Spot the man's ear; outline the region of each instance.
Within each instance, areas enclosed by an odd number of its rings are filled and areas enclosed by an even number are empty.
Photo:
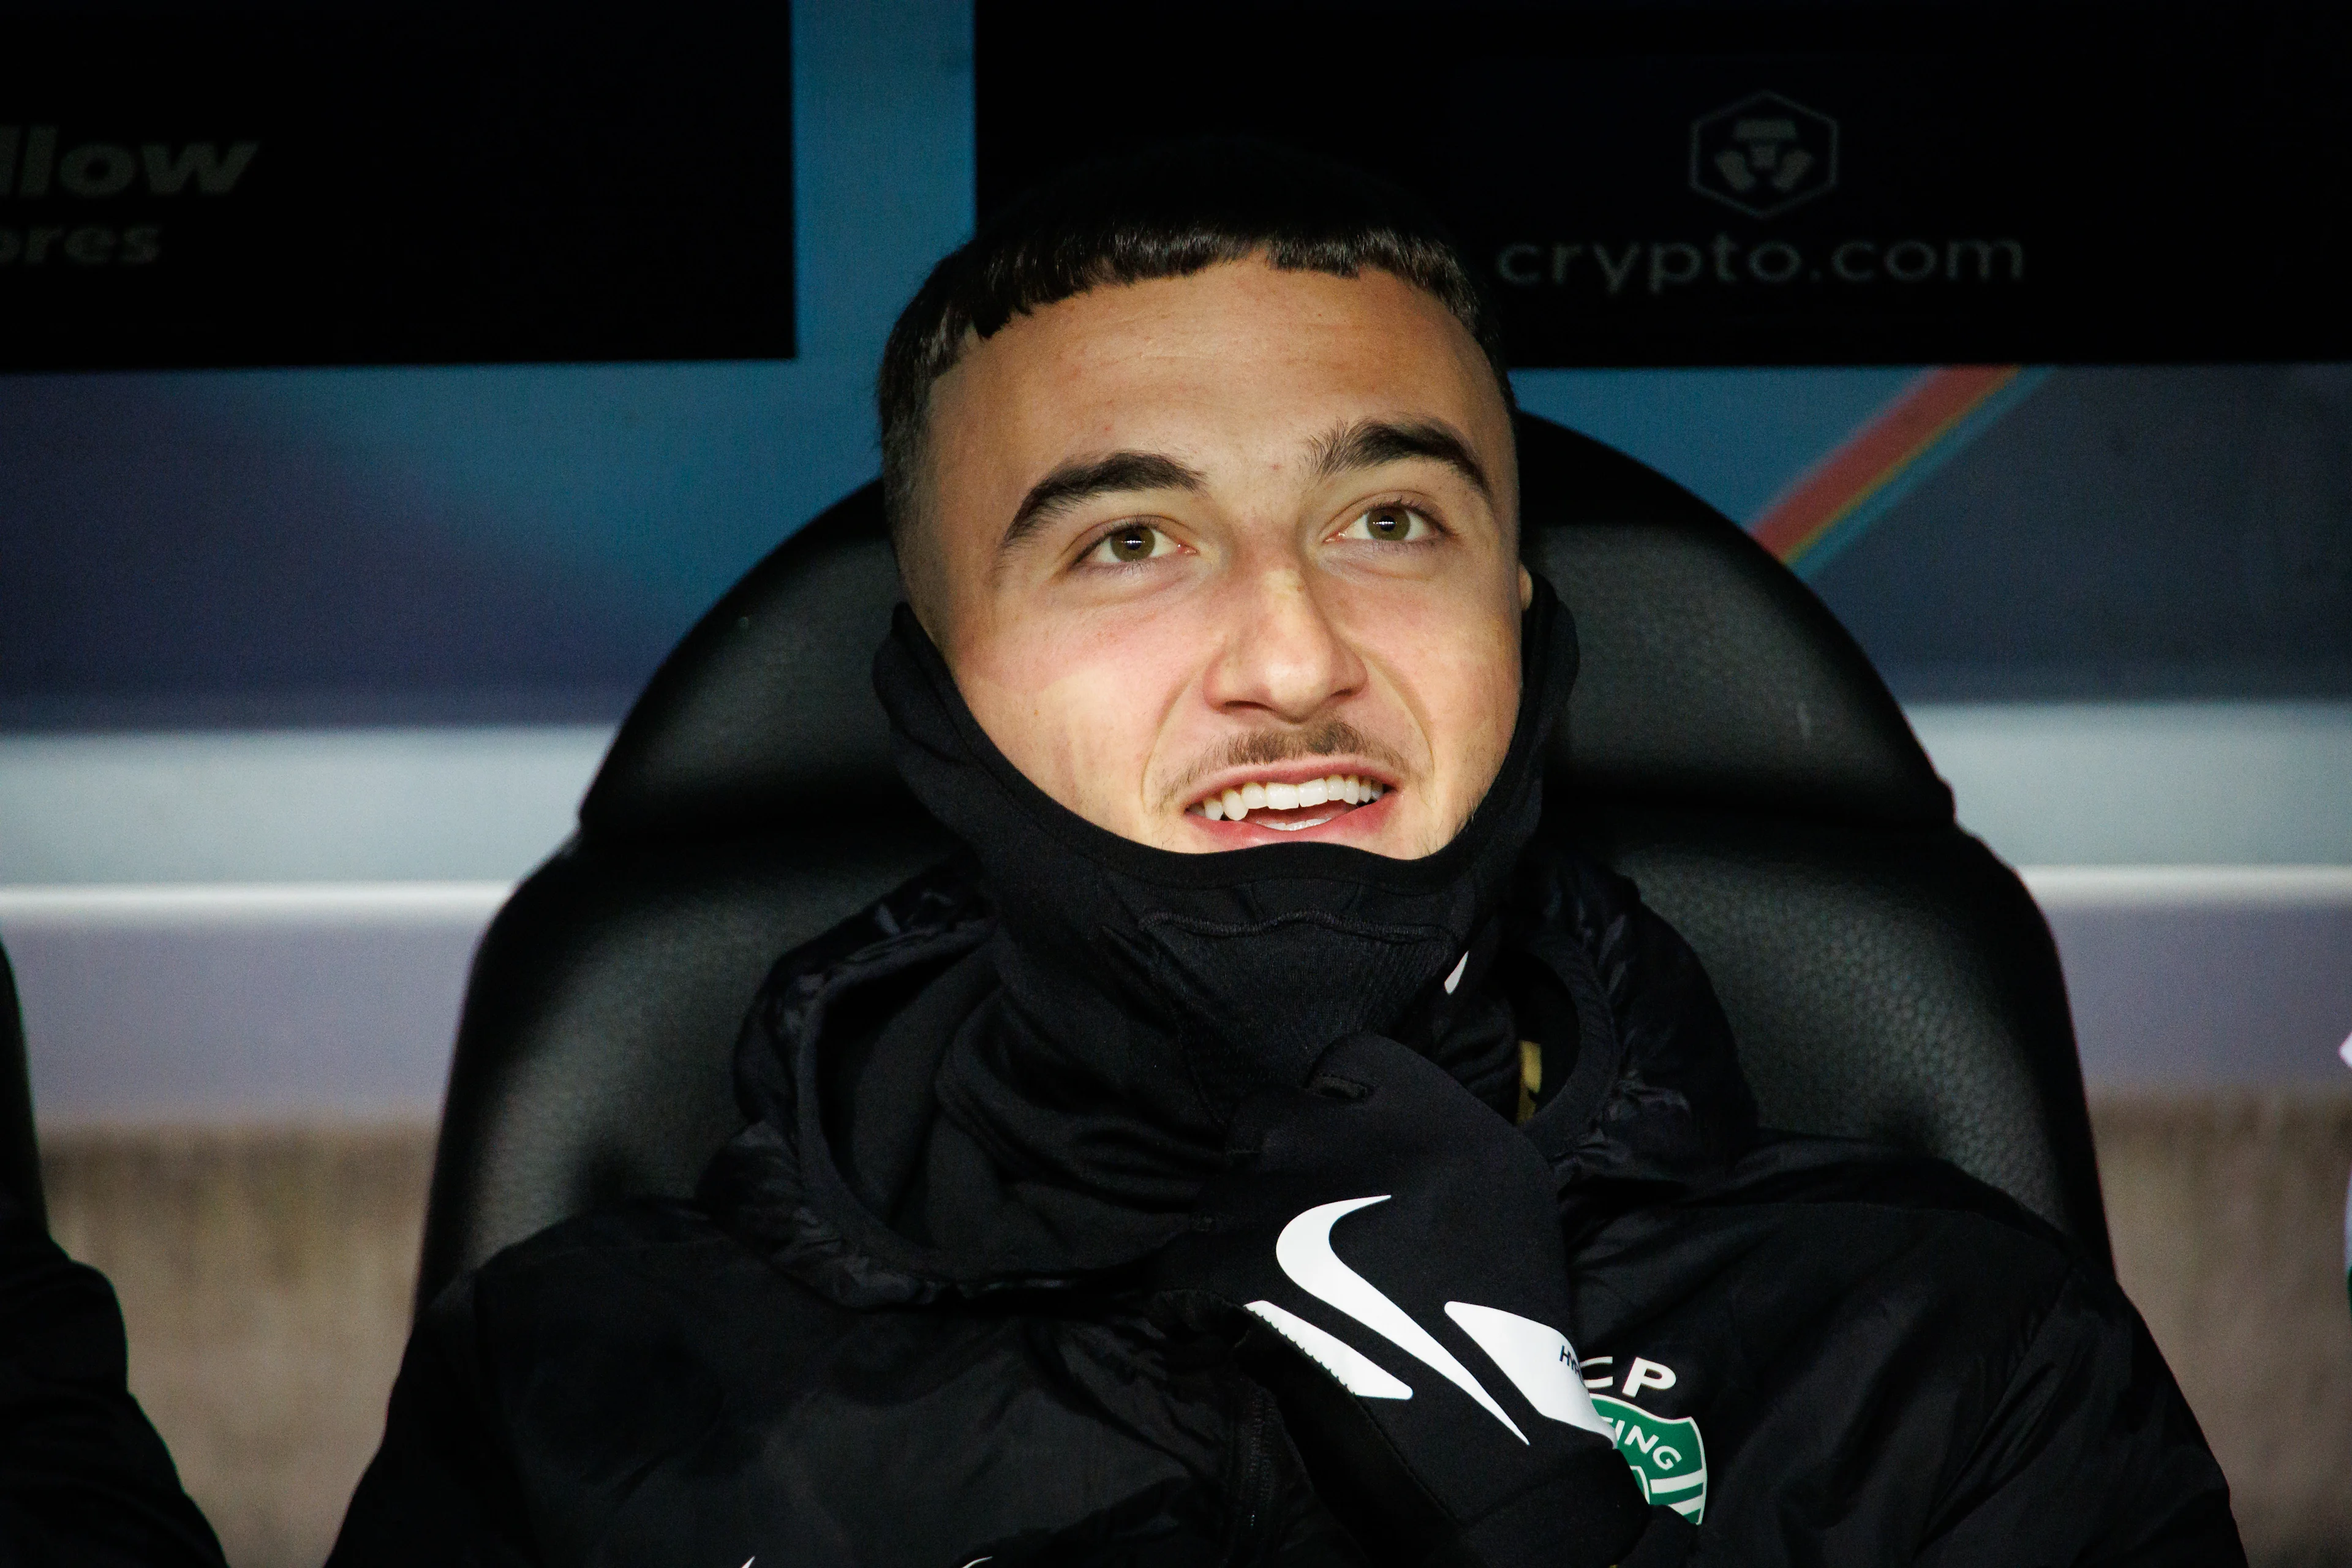
[[[1518,568],[1518,595],[1522,610],[1526,610],[1531,605],[1533,589],[1531,574],[1523,563]]]

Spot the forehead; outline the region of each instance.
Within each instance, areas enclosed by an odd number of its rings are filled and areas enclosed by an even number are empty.
[[[1049,463],[1079,449],[1185,446],[1270,447],[1348,419],[1415,413],[1445,420],[1480,442],[1507,438],[1507,416],[1487,360],[1465,328],[1438,300],[1391,274],[1368,269],[1355,278],[1276,269],[1255,258],[1210,268],[1192,276],[1100,288],[1017,318],[991,338],[975,342],[933,390],[932,433],[940,463],[1021,455]]]

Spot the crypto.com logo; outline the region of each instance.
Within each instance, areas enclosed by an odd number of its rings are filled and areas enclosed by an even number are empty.
[[[1690,132],[1690,184],[1694,190],[1757,219],[1773,217],[1835,187],[1838,172],[1839,129],[1836,121],[1767,90],[1697,119]]]

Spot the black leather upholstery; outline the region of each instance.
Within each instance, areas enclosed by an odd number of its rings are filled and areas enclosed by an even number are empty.
[[[19,1003],[5,947],[0,949],[0,1188],[38,1223],[47,1223]]]
[[[1950,797],[1859,647],[1802,584],[1738,529],[1668,480],[1555,426],[1522,420],[1521,456],[1531,555],[1574,611],[1584,657],[1549,819],[1632,879],[1700,953],[1730,1016],[1767,1126],[1874,1139],[1946,1157],[2067,1230],[2104,1261],[2108,1243],[2064,984],[2046,923],[2014,874],[1954,824]]]
[[[736,1027],[773,960],[946,853],[948,838],[899,783],[887,758],[887,730],[866,674],[898,592],[874,485],[866,487],[798,531],[727,595],[668,658],[632,711],[582,807],[580,833],[516,892],[490,927],[476,957],[459,1029],[429,1202],[420,1286],[423,1298],[504,1245],[604,1200],[636,1193],[688,1193],[712,1151],[739,1127],[729,1074]]]
[[[1881,1139],[1951,1158],[2105,1254],[2105,1225],[2063,982],[2046,927],[2016,878],[1953,825],[1949,796],[1858,647],[1793,575],[1700,500],[1632,460],[1541,420],[1522,419],[1520,439],[1528,552],[1574,609],[1585,653],[1550,821],[1628,873],[1698,948],[1729,1011],[1769,1124]],[[478,954],[459,1034],[428,1217],[421,1289],[427,1295],[499,1247],[597,1201],[635,1192],[686,1193],[710,1152],[736,1125],[727,1067],[737,1023],[772,959],[939,856],[946,841],[893,773],[866,671],[897,589],[872,485],[833,508],[763,561],[680,644],[630,714],[583,806],[578,837],[516,892]]]

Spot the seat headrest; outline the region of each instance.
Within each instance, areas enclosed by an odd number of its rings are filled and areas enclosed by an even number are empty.
[[[1517,424],[1527,558],[1552,581],[1575,616],[1583,660],[1559,747],[1578,795],[1929,826],[1951,823],[1950,796],[1853,637],[1794,575],[1706,502],[1633,459],[1548,421],[1522,414]],[[899,591],[876,483],[840,501],[777,548],[721,599],[668,658],[629,714],[581,809],[583,832],[602,841],[707,839],[757,834],[819,814],[866,817],[915,808],[889,763],[887,727],[867,673]]]

